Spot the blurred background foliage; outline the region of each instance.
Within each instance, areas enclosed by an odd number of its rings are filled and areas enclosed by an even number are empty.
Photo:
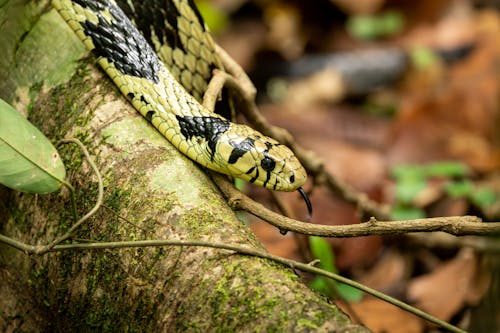
[[[200,6],[218,41],[250,75],[258,89],[258,102],[261,110],[272,123],[288,129],[300,144],[313,151],[323,160],[328,171],[378,202],[391,205],[394,219],[475,214],[486,221],[498,221],[500,216],[500,88],[499,84],[500,36],[500,1],[426,0],[414,2],[398,0],[289,0],[198,0]],[[288,234],[283,236],[274,228],[249,216],[246,220],[269,251],[286,257],[308,261],[320,259],[323,268],[350,277],[412,304],[436,316],[473,332],[500,332],[500,275],[499,238],[456,238],[437,233],[396,237],[361,237],[353,239],[320,239]],[[426,323],[390,305],[310,276],[310,285],[333,299],[340,300],[347,312],[377,332],[414,332],[437,331]],[[315,210],[311,223],[334,224],[359,223],[360,217],[357,209],[322,187],[314,187],[311,181],[305,188],[310,191]],[[295,194],[277,194],[277,199],[262,189],[246,186],[246,190],[256,199],[276,210],[276,199],[294,218],[305,219],[304,205]]]

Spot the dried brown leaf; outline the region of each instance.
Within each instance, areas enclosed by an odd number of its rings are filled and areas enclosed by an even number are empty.
[[[377,333],[398,333],[402,332],[409,333],[421,333],[423,330],[423,324],[421,319],[395,306],[383,301],[369,297],[368,297],[358,303],[353,303],[349,306],[355,311],[356,316],[360,318],[361,322],[374,332]],[[339,305],[342,309],[348,313],[350,311],[340,304]]]
[[[408,297],[415,302],[416,307],[433,315],[440,319],[447,321],[463,307],[466,302],[469,292],[473,285],[474,279],[476,272],[477,259],[475,254],[472,249],[464,248],[459,252],[455,258],[443,264],[431,273],[419,277],[410,282],[408,289]]]

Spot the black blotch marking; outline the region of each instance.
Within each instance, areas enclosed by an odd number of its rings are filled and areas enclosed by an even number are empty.
[[[128,17],[133,18],[138,30],[140,30],[150,45],[154,45],[152,41],[152,29],[161,42],[167,44],[173,49],[177,48],[186,53],[185,49],[180,40],[179,30],[177,28],[177,20],[180,15],[179,11],[172,0],[162,1],[154,0],[134,1],[134,11],[125,0],[117,1],[120,8],[126,13]]]
[[[155,112],[156,111],[151,110],[147,112],[145,117],[150,123],[152,120],[153,115],[154,117]]]
[[[207,140],[212,161],[215,153],[216,145],[220,136],[230,128],[230,122],[224,119],[206,116],[201,117],[199,116],[182,116],[176,115],[176,119],[178,120],[181,133],[186,139],[190,139],[193,137],[197,137]]]
[[[177,48],[181,49],[185,54],[186,52],[182,43],[179,35],[180,31],[177,27],[178,23],[177,22],[180,13],[175,5],[172,1],[167,1],[165,13],[164,17],[168,23],[168,25],[163,24],[159,27],[164,27],[164,29],[158,32],[160,37],[169,44],[173,48]],[[156,28],[155,33],[157,30],[161,30]]]
[[[265,142],[265,144],[267,149],[263,152],[264,157],[261,161],[261,166],[266,172],[266,179],[263,184],[264,188],[265,187],[269,181],[270,180],[272,171],[275,169],[276,165],[276,161],[269,156],[269,150],[272,149],[275,145],[269,142]],[[276,184],[274,184],[275,188]]]
[[[157,36],[161,44],[177,50],[195,57],[196,61],[209,62],[209,71],[205,72],[195,72],[203,77],[204,81],[208,82],[212,76],[213,69],[219,68],[214,58],[201,60],[201,54],[194,54],[190,52],[186,45],[182,43],[181,38],[182,33],[178,28],[178,23],[180,12],[173,0],[165,0],[161,1],[155,0],[134,1],[131,6],[127,0],[117,0],[118,5],[134,23],[139,31],[141,31],[147,42],[156,49],[157,53],[160,51],[157,46],[152,40],[153,33]],[[215,112],[227,119],[231,119],[231,108],[230,104],[226,98],[222,98],[222,102],[216,102]],[[193,0],[187,4],[191,7],[196,16],[193,20],[193,24],[199,24],[202,31],[206,31],[206,26]],[[201,93],[193,86],[191,87],[184,87],[191,95],[196,95]],[[202,39],[203,48],[210,53],[214,52],[212,45],[205,43]],[[167,67],[183,67],[179,64],[167,64]],[[189,38],[196,38],[193,36],[186,36]]]
[[[295,176],[293,175],[291,175],[289,179],[290,183],[294,183],[295,179]]]
[[[127,96],[130,100],[133,100],[135,96],[135,94],[133,93],[128,93]]]
[[[266,186],[269,181],[271,176],[271,172],[269,171],[267,171],[266,175],[266,179],[263,184],[263,187],[267,187]]]
[[[272,149],[275,145],[271,143],[266,141],[265,144],[265,145],[267,149],[266,151],[268,151]]]
[[[203,31],[206,31],[205,27],[205,23],[202,16],[193,0],[188,0],[188,3],[191,8],[194,12],[198,20],[199,25],[202,27]]]
[[[74,0],[73,2],[79,5],[84,8],[88,8],[92,10],[93,11],[101,11],[105,9],[106,7],[102,2],[90,0]]]
[[[259,170],[257,167],[255,176],[250,179],[249,181],[252,183],[256,182],[255,181],[259,176]]]
[[[255,170],[256,166],[252,166],[246,173],[246,174],[250,174]]]
[[[79,0],[75,2],[94,11],[98,18],[99,23],[97,25],[88,20],[81,23],[86,35],[91,38],[95,47],[92,51],[96,56],[106,58],[108,62],[113,63],[118,70],[125,74],[141,78],[145,78],[156,83],[159,82],[158,74],[161,67],[159,59],[147,41],[135,27],[120,8],[111,2],[105,6],[101,3],[97,1],[87,0]],[[107,9],[113,18],[113,23],[109,23],[99,11]]]
[[[142,96],[141,94],[140,101],[146,104],[148,104],[148,103],[145,98],[143,94]]]
[[[233,164],[237,162],[240,157],[241,157],[250,150],[254,148],[255,148],[255,140],[251,138],[245,138],[245,139],[238,143],[236,143],[232,142],[231,145],[233,148],[230,155],[228,162],[229,164]]]

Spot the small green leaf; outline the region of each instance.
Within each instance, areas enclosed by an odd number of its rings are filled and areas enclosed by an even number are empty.
[[[444,161],[442,162],[431,163],[425,166],[425,173],[430,177],[456,177],[465,176],[471,171],[464,163],[451,161]]]
[[[436,63],[438,60],[438,58],[434,51],[428,48],[422,47],[417,47],[413,49],[412,49],[409,54],[410,55],[410,59],[412,63],[416,68],[423,69],[427,68],[432,65]]]
[[[347,22],[346,28],[350,35],[354,37],[359,39],[363,39],[367,40],[376,38],[378,35],[378,29],[377,22],[373,16],[359,15],[361,16],[355,16],[350,18]]]
[[[425,179],[425,173],[422,166],[416,165],[411,165],[401,164],[403,165],[398,165],[392,168],[391,173],[394,178],[399,181],[399,180],[408,179],[415,179],[420,180]]]
[[[409,178],[403,180],[396,183],[395,193],[395,197],[398,202],[408,204],[413,202],[413,201],[420,192],[426,188],[427,182],[423,179],[416,178],[414,179]]]
[[[397,206],[392,209],[391,215],[394,220],[408,220],[424,218],[426,217],[425,213],[422,209],[404,206]]]
[[[362,292],[354,288],[344,284],[322,276],[316,276],[310,283],[311,288],[327,296],[333,297],[338,296],[349,301],[358,301],[362,297]],[[312,254],[315,258],[320,260],[320,268],[332,273],[337,274],[337,270],[335,266],[335,257],[330,245],[324,238],[313,236],[309,236],[309,242]]]
[[[332,273],[337,273],[335,266],[335,258],[333,252],[329,243],[323,238],[315,236],[309,236],[309,242],[312,254],[315,258],[320,260],[320,267],[323,269],[328,271]]]
[[[355,288],[350,286],[343,283],[336,283],[336,290],[341,298],[342,298],[347,301],[354,302],[359,302],[363,296],[363,292],[358,289]]]
[[[315,290],[326,296],[331,297],[339,297],[347,301],[357,302],[362,299],[363,292],[355,288],[350,286],[330,279],[323,276],[316,276],[309,284],[310,288]]]
[[[34,126],[30,123],[8,104],[0,99],[0,183],[15,190],[33,193],[47,193],[55,191],[59,189],[65,177],[65,169],[57,151],[47,138]]]
[[[472,192],[471,197],[472,202],[476,205],[480,207],[485,208],[495,203],[498,199],[497,194],[496,196],[495,192],[488,188],[482,187]]]
[[[467,180],[463,180],[459,181],[451,181],[446,184],[444,189],[448,195],[454,198],[462,197],[466,197],[472,194],[474,187],[471,181]]]
[[[235,188],[239,190],[239,191],[243,191],[243,190],[247,184],[245,181],[237,178],[234,179],[234,184]]]
[[[376,15],[360,15],[351,17],[348,21],[346,28],[350,35],[356,38],[368,40],[380,37],[387,37],[398,33],[403,30],[405,23],[404,17],[400,12],[394,11],[389,11]]]
[[[400,11],[389,10],[381,15],[380,19],[381,21],[380,25],[381,25],[380,31],[381,31],[383,36],[391,36],[399,33],[403,31],[405,25],[405,21],[404,17]]]
[[[218,8],[214,4],[209,1],[203,0],[197,0],[196,3],[197,7],[210,30],[215,33],[219,32],[224,29],[227,25],[229,20],[227,14]]]
[[[332,288],[329,287],[327,279],[321,276],[316,276],[309,284],[310,288],[315,290],[326,296],[333,297],[335,296],[333,292]]]

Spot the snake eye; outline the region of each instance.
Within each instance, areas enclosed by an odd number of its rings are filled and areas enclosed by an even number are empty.
[[[269,157],[267,156],[263,158],[261,162],[261,167],[266,171],[271,171],[275,168],[276,164],[276,162]]]
[[[291,175],[289,179],[290,184],[291,183],[294,183],[295,179],[295,176],[293,175]]]

